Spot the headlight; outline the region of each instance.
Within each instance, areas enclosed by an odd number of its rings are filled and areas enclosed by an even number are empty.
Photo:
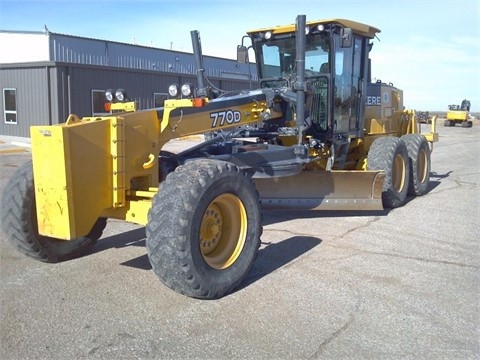
[[[107,89],[105,93],[105,98],[106,96],[107,101],[112,102],[114,98],[114,94],[112,89]]]
[[[175,84],[173,84],[169,86],[168,91],[168,92],[171,97],[176,97],[178,94],[178,86]]]
[[[115,93],[115,97],[118,101],[122,102],[126,100],[127,96],[126,97],[126,93],[124,89],[117,89]]]
[[[268,40],[272,38],[272,33],[271,31],[267,31],[264,35],[264,37],[267,41]]]
[[[191,89],[191,85],[189,84],[184,84],[183,86],[182,84],[181,90],[182,96],[187,97],[189,97],[190,96],[192,92]]]

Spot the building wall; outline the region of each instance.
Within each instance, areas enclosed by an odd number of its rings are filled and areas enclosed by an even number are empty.
[[[52,77],[54,78],[55,68],[45,63],[39,63],[38,65],[25,67],[18,67],[6,70],[3,66],[0,72],[0,81],[2,93],[0,96],[0,134],[5,135],[27,137],[29,136],[29,127],[32,125],[47,124],[57,121],[58,117],[52,110],[56,105],[57,99],[52,96],[48,89],[51,85]],[[17,124],[5,124],[3,91],[6,87],[16,89],[17,113]]]
[[[196,76],[189,74],[177,74],[129,69],[123,69],[108,67],[73,66],[69,64],[64,64],[58,67],[59,92],[66,100],[67,104],[63,110],[64,114],[74,113],[79,116],[92,116],[91,90],[125,89],[130,99],[136,101],[139,109],[155,108],[154,99],[154,93],[162,93],[167,94],[168,86],[173,83],[181,84],[188,83],[196,85]],[[213,85],[227,91],[241,90],[249,87],[248,81],[219,78],[209,78]],[[68,104],[70,100],[70,109]]]
[[[105,40],[85,38],[53,33],[49,33],[50,61],[64,62],[135,69],[186,74],[196,74],[196,69],[195,59],[192,53],[182,52]],[[244,64],[239,64],[234,60],[207,56],[203,56],[203,64],[207,76],[241,78],[247,80],[249,73],[255,80],[256,76],[255,68]],[[232,49],[232,56],[237,49]]]
[[[153,93],[167,93],[168,86],[173,83],[183,84],[187,82],[196,85],[196,67],[194,54],[96,39],[92,39],[54,33],[45,30],[44,32],[24,32],[0,30],[0,49],[9,49],[0,53],[0,135],[29,136],[29,126],[34,125],[42,125],[57,124],[66,120],[70,112],[80,116],[92,116],[92,90],[102,91],[109,89],[125,88],[131,99],[137,101],[139,109],[155,107]],[[204,72],[212,86],[228,91],[248,89],[255,86],[257,78],[255,66],[251,64],[240,64],[233,60],[207,56],[203,56],[203,64]],[[16,90],[17,124],[5,122],[3,90],[7,88]]]
[[[0,64],[10,64],[28,62],[49,61],[75,63],[79,64],[116,67],[187,74],[196,74],[196,68],[195,58],[192,53],[117,42],[106,40],[87,38],[50,32],[46,30],[42,32],[29,32],[0,30],[0,48],[9,50],[0,52]],[[203,55],[203,62],[206,76],[223,77],[248,80],[249,76],[256,80],[256,71],[254,66],[238,63],[234,60]],[[231,53],[234,57],[236,49],[232,48]]]
[[[106,66],[186,74],[196,74],[195,57],[190,53],[97,39],[93,39],[48,32],[17,32],[0,30],[0,48],[10,50],[0,52],[0,64],[10,64],[27,62],[48,61],[66,62],[78,64]],[[208,56],[203,56],[203,64],[207,76],[224,77],[247,80],[249,75],[255,79],[256,71],[254,67],[238,63],[234,60]],[[235,49],[231,49],[231,54],[235,55]]]
[[[154,108],[154,93],[167,93],[168,86],[173,83],[182,84],[188,82],[196,86],[196,75],[186,74],[89,65],[51,62],[16,64],[3,65],[0,71],[0,81],[2,93],[4,88],[16,88],[17,106],[17,124],[5,124],[3,96],[0,96],[0,134],[14,136],[28,137],[30,125],[44,125],[57,124],[65,121],[71,112],[81,117],[92,116],[92,90],[125,89],[129,97],[137,102],[139,109]],[[252,83],[242,80],[217,77],[209,77],[210,84],[225,91],[233,91],[247,89],[251,86],[256,87],[256,83]]]

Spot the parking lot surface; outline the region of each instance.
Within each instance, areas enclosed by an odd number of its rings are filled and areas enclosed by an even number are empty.
[[[182,296],[163,286],[151,269],[146,253],[144,228],[112,219],[93,253],[81,258],[57,264],[45,264],[23,256],[15,251],[0,232],[0,359],[134,358],[205,359],[245,358],[261,359],[480,359],[480,284],[479,280],[480,240],[480,124],[476,123],[473,128],[445,128],[439,119],[440,141],[433,146],[430,190],[425,196],[412,199],[404,207],[389,211],[367,212],[265,211],[261,250],[252,271],[239,289],[219,300],[203,301]],[[30,158],[28,149],[22,152],[0,152],[0,191],[18,166]],[[171,146],[181,148],[185,143],[177,140]]]

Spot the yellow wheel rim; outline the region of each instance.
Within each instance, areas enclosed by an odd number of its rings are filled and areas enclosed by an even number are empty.
[[[427,157],[426,153],[424,149],[421,149],[417,160],[417,169],[418,179],[421,183],[425,182],[426,179],[428,175],[427,173],[428,169],[427,163]]]
[[[393,165],[392,179],[392,183],[396,192],[399,193],[401,192],[405,185],[405,177],[406,167],[404,159],[402,155],[398,154],[395,157]]]
[[[202,256],[208,265],[213,268],[219,270],[224,269],[234,264],[240,255],[245,245],[247,230],[247,217],[245,208],[241,200],[236,196],[232,194],[222,194],[217,197],[210,203],[205,212],[202,219],[200,229],[200,247]]]

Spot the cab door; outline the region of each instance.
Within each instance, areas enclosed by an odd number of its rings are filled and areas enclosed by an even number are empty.
[[[365,39],[355,35],[353,45],[345,48],[340,46],[339,34],[335,34],[335,52],[334,59],[335,65],[333,89],[333,118],[334,134],[342,134],[354,136],[358,136],[361,131],[362,123],[360,120],[362,116],[362,109],[361,98],[364,86],[365,66]]]

